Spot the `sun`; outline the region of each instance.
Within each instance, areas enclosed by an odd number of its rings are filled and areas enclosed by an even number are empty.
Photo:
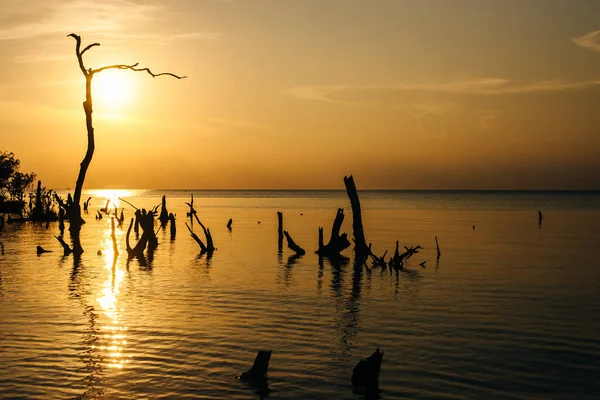
[[[94,104],[101,108],[110,109],[116,109],[125,106],[131,99],[133,90],[132,81],[127,75],[127,71],[110,70],[106,70],[94,76],[92,92]]]

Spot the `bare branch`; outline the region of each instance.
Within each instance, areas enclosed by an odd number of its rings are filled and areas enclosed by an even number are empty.
[[[67,36],[69,37],[73,37],[76,41],[76,54],[80,68],[85,77],[88,73],[85,68],[83,62],[82,56],[82,52],[80,52],[81,42],[81,37],[73,33],[72,33]]]
[[[175,74],[168,72],[160,73],[156,74],[152,72],[149,68],[135,68],[140,64],[138,63],[128,65],[115,65],[105,66],[91,71],[91,75],[108,69],[119,69],[124,70],[128,69],[137,72],[146,72],[154,78],[155,77],[167,75],[175,78],[180,79],[186,78],[186,76],[179,76]]]
[[[100,46],[100,44],[98,43],[93,43],[87,46],[81,51],[80,55],[83,56],[84,53],[88,50],[95,46]]]

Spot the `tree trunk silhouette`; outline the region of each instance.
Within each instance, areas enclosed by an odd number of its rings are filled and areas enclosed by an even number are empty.
[[[80,241],[80,235],[81,227],[85,222],[81,216],[81,208],[80,204],[82,191],[86,174],[94,154],[95,147],[94,132],[92,116],[93,110],[91,85],[93,76],[98,73],[108,69],[128,69],[138,72],[145,71],[153,77],[168,75],[179,79],[186,78],[170,73],[164,73],[154,74],[147,68],[137,68],[138,63],[127,65],[111,65],[102,67],[97,69],[85,68],[83,60],[83,56],[85,52],[95,46],[99,46],[99,43],[92,43],[81,50],[81,37],[71,32],[67,37],[73,37],[76,42],[76,54],[79,66],[86,80],[86,98],[83,104],[86,119],[87,141],[87,148],[85,156],[80,164],[80,168],[74,192],[73,199],[68,211],[69,223],[69,230],[73,244],[73,254],[80,255],[84,251]]]
[[[370,251],[365,239],[362,221],[361,207],[356,187],[352,175],[348,177],[344,177],[344,182],[349,199],[350,199],[353,216],[353,234],[355,247],[354,247],[357,264],[361,260],[360,265],[364,262],[370,253]]]

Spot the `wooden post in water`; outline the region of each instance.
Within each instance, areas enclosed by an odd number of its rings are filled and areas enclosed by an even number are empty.
[[[283,240],[284,235],[283,232],[283,217],[282,212],[277,211],[278,221],[278,252],[280,253],[282,252]]]

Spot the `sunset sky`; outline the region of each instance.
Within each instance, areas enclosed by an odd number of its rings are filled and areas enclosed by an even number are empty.
[[[86,147],[85,121],[82,106],[85,90],[69,33],[80,34],[84,44],[102,43],[85,54],[86,67],[139,62],[140,66],[189,76],[182,80],[129,71],[104,72],[94,77],[96,150],[86,181],[85,188],[305,189],[343,189],[343,175],[354,174],[359,189],[600,189],[600,0],[438,0],[263,0],[128,1],[3,0],[0,26],[0,150],[13,151],[22,162],[22,170],[36,172],[47,188],[73,188]]]

